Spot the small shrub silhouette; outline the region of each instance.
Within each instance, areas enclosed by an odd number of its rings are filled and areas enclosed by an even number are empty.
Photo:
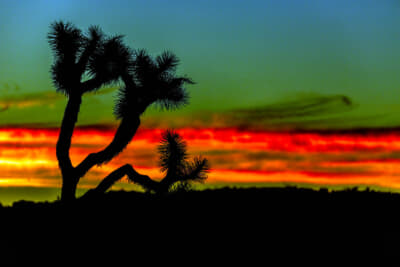
[[[62,177],[61,201],[69,201],[75,199],[76,188],[80,180],[93,166],[107,163],[124,149],[133,138],[140,124],[140,115],[153,103],[157,104],[160,108],[168,110],[178,108],[188,103],[188,95],[184,85],[193,84],[192,80],[186,77],[176,76],[175,72],[179,62],[178,58],[171,52],[165,52],[155,58],[148,55],[145,50],[132,50],[123,43],[123,36],[107,37],[97,25],[89,27],[88,32],[84,33],[72,24],[60,21],[52,24],[48,39],[54,54],[54,62],[51,68],[52,80],[57,90],[65,95],[68,99],[61,125],[59,136],[56,147],[56,153]],[[100,90],[104,85],[115,84],[121,84],[125,84],[119,90],[118,98],[115,104],[114,113],[119,121],[119,125],[111,142],[101,151],[89,154],[83,161],[76,165],[72,164],[69,153],[71,145],[71,140],[78,117],[83,95],[89,92]],[[146,179],[147,176],[140,175],[130,165],[129,170],[131,179],[145,186],[149,186],[153,183]],[[99,189],[108,187],[107,178],[99,184]],[[168,173],[171,173],[168,168],[166,181],[170,180]]]
[[[163,133],[161,143],[158,148],[160,156],[159,164],[162,170],[165,174],[164,178],[161,181],[159,191],[162,192],[167,192],[173,190],[188,190],[192,181],[201,182],[207,178],[207,173],[209,169],[209,164],[206,158],[196,157],[192,161],[188,161],[187,144],[176,132],[170,130]]]

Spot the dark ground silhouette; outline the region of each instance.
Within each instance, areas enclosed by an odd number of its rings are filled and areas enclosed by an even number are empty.
[[[359,264],[364,261],[388,264],[389,260],[395,261],[399,247],[398,242],[400,195],[381,192],[349,190],[330,193],[326,190],[315,191],[307,189],[288,188],[224,189],[184,192],[162,195],[133,192],[109,192],[96,198],[82,199],[73,204],[67,205],[59,202],[49,203],[16,202],[12,207],[1,207],[2,241],[2,253],[6,253],[9,260],[20,262],[67,261],[76,264],[78,256],[90,261],[124,261],[133,265],[137,262],[162,260],[163,264],[181,264],[190,266],[196,263],[229,263],[264,264],[278,259],[282,264],[292,262],[318,263],[317,257],[324,257],[328,262],[351,263],[346,258],[350,258]]]

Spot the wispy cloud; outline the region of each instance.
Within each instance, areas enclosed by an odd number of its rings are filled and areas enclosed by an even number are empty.
[[[11,85],[6,82],[0,89],[0,112],[5,111],[11,108],[26,108],[43,105],[48,106],[54,105],[56,102],[66,98],[62,94],[52,91],[30,92],[28,93],[23,91],[19,85],[15,84]],[[106,87],[100,90],[95,93],[90,93],[86,95],[90,96],[103,95],[114,91],[117,87]]]
[[[0,107],[2,111],[4,111],[12,107],[21,108],[26,108],[34,106],[45,105],[52,105],[58,100],[62,99],[62,96],[54,92],[44,92],[40,93],[26,93],[19,95],[0,95]]]

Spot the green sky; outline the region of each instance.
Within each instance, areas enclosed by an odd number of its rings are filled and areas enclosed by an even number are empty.
[[[168,48],[176,53],[182,61],[179,71],[193,78],[198,83],[190,88],[192,99],[190,105],[176,114],[188,116],[204,112],[215,113],[241,108],[249,108],[295,100],[302,101],[305,95],[335,96],[342,95],[349,97],[354,104],[354,108],[338,115],[331,115],[348,126],[396,126],[400,124],[400,2],[393,0],[374,1],[370,0],[317,0],[181,1],[133,1],[47,0],[27,1],[1,0],[0,5],[0,108],[0,124],[22,124],[30,123],[59,124],[65,101],[55,95],[49,73],[52,57],[46,38],[50,23],[60,19],[69,21],[84,29],[93,24],[100,25],[107,34],[124,34],[127,44],[134,48],[145,48],[154,55]],[[109,123],[113,121],[112,112],[113,92],[94,96],[86,97],[80,119],[81,124],[100,123]],[[145,116],[156,118],[158,113],[150,111]]]

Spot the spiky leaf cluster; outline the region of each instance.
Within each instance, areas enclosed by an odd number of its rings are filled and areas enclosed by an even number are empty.
[[[82,48],[82,44],[85,40],[84,36],[80,29],[76,28],[73,24],[61,22],[56,22],[51,25],[51,29],[48,35],[49,43],[56,56],[58,60],[67,60],[75,62],[77,56]]]
[[[161,143],[158,148],[158,151],[160,155],[159,162],[160,167],[163,172],[167,171],[173,175],[181,175],[185,167],[185,163],[188,157],[187,152],[187,146],[186,142],[182,139],[180,135],[174,131],[168,130],[164,132],[163,131],[162,136]]]
[[[186,77],[177,76],[175,72],[179,61],[177,57],[172,52],[165,52],[153,59],[145,50],[138,50],[135,54],[135,60],[133,68],[133,79],[131,84],[120,90],[115,109],[115,114],[118,118],[122,118],[131,114],[140,114],[144,112],[148,106],[154,103],[158,104],[160,108],[171,109],[177,108],[188,103],[188,94],[184,86],[187,84],[193,84],[192,80]]]
[[[71,95],[73,92],[82,94],[89,91],[97,90],[103,85],[117,81],[123,75],[128,72],[133,64],[132,53],[129,48],[124,45],[122,41],[122,36],[110,37],[106,37],[99,27],[95,26],[90,26],[86,35],[72,24],[60,21],[52,24],[48,37],[49,43],[53,51],[55,59],[51,70],[52,78],[57,90],[67,95]],[[83,81],[85,77],[86,81]]]
[[[125,46],[122,40],[123,36],[116,36],[104,40],[103,45],[96,49],[91,57],[90,56],[88,67],[88,72],[94,79],[99,81],[103,85],[112,82],[118,79],[123,75],[127,75],[131,72],[133,64],[133,57],[132,52],[129,47]]]
[[[84,36],[80,30],[70,23],[56,22],[51,25],[51,30],[48,35],[49,43],[54,53],[55,59],[51,72],[53,81],[57,89],[58,90],[68,95],[71,89],[79,84],[79,79],[78,70],[75,65],[78,57],[82,50],[82,45],[85,41]]]
[[[208,160],[205,158],[199,157],[195,157],[192,162],[187,162],[183,174],[181,178],[182,181],[194,181],[201,182],[207,179],[207,172],[209,171],[210,167]]]

